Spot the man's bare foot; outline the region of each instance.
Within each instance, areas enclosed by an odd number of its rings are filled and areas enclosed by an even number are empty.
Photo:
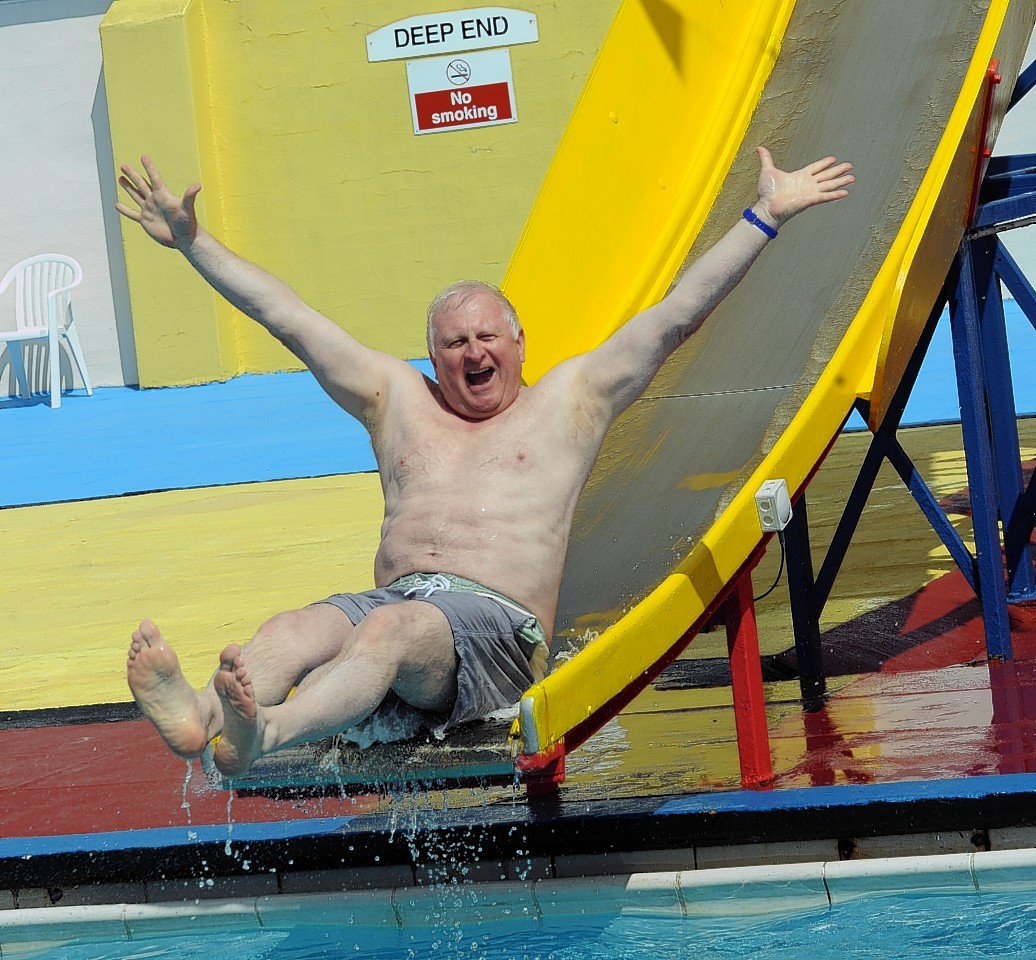
[[[220,655],[220,667],[212,681],[223,707],[223,730],[214,750],[214,762],[221,773],[229,777],[239,776],[245,773],[262,752],[264,722],[261,708],[257,704],[252,684],[241,658],[241,647],[237,644],[229,644]]]
[[[208,742],[207,732],[201,717],[197,692],[188,683],[181,670],[176,654],[165,642],[155,623],[145,619],[133,633],[127,661],[127,680],[136,702],[174,753],[185,758],[197,757],[202,753]]]

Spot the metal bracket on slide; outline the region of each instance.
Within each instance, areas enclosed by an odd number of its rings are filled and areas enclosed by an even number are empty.
[[[565,761],[566,755],[564,741],[562,740],[543,753],[529,754],[519,753],[515,758],[515,769],[517,775],[525,786],[529,797],[549,795],[556,793],[560,784],[565,780]]]
[[[992,112],[992,106],[995,89],[1002,81],[1002,77],[999,73],[999,59],[993,58],[986,70],[986,88],[983,101],[982,114],[976,148],[976,159],[967,220],[968,225],[973,224],[988,163],[992,155],[992,148],[989,143],[989,128]]]

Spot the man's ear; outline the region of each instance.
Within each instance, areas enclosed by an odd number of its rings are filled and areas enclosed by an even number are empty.
[[[526,358],[525,353],[525,343],[524,330],[520,329],[516,341],[518,345],[520,362],[524,363]]]

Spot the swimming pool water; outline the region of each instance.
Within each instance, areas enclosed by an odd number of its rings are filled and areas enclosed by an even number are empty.
[[[1036,904],[1032,892],[953,894],[905,894],[874,896],[792,914],[712,918],[618,915],[453,922],[454,898],[476,896],[474,888],[446,890],[429,915],[427,926],[408,930],[359,926],[344,917],[339,925],[288,927],[222,934],[210,931],[194,936],[169,935],[131,941],[59,944],[25,943],[3,953],[4,960],[16,957],[49,960],[247,960],[322,960],[361,957],[371,960],[600,960],[745,960],[863,960],[908,957],[912,960],[932,960],[953,956],[970,960],[1036,958]]]

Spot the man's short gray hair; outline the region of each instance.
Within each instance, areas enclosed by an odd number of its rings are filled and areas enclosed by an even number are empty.
[[[521,326],[514,306],[498,287],[482,281],[472,280],[460,280],[452,284],[439,293],[430,303],[427,313],[427,343],[429,355],[435,357],[434,334],[435,325],[439,317],[448,310],[456,309],[478,293],[486,293],[499,304],[516,340],[521,332]]]

